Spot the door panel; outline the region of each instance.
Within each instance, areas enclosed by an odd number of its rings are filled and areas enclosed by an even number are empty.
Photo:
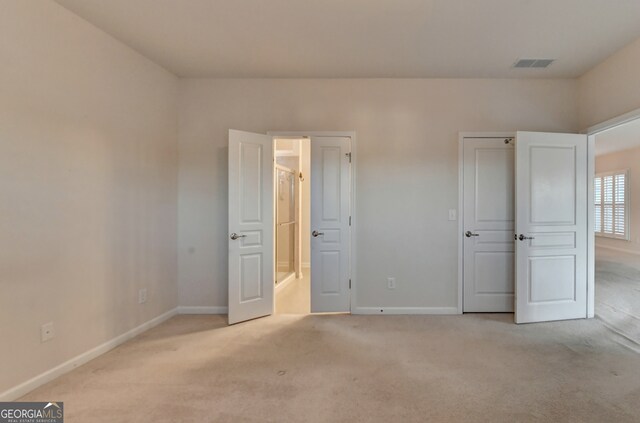
[[[575,255],[567,256],[539,257],[529,257],[529,302],[533,304],[536,303],[543,303],[575,301],[576,295],[576,283]]]
[[[587,256],[587,141],[586,135],[518,132],[516,143],[516,229],[519,239],[516,243],[516,323],[521,323],[580,318],[586,318]]]
[[[229,257],[229,325],[273,313],[274,266],[274,226],[273,181],[272,167],[273,163],[273,142],[270,136],[229,130]],[[237,239],[231,239],[231,234],[237,234]]]
[[[349,224],[350,208],[350,162],[348,154],[350,150],[350,139],[343,137],[313,137],[311,143],[311,230],[317,232],[317,236],[311,236],[311,312],[350,312],[350,289],[349,285],[350,269],[350,228]]]
[[[530,197],[530,219],[532,223],[559,225],[566,224],[571,225],[575,224],[576,155],[575,146],[541,146],[529,148],[530,188],[531,193],[535,194]]]
[[[464,205],[464,232],[469,231],[476,236],[467,237],[462,233],[464,245],[464,288],[463,311],[468,312],[513,312],[514,286],[514,152],[512,143],[505,143],[505,138],[466,138],[464,142],[463,195]]]

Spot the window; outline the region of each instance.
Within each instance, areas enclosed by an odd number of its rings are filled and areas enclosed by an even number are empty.
[[[629,231],[628,218],[629,214],[628,187],[628,170],[623,171],[607,172],[596,175],[594,182],[594,195],[595,209],[594,218],[595,222],[594,229],[596,235],[601,236],[629,240]]]

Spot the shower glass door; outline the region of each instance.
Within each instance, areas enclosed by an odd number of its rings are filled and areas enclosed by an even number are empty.
[[[295,178],[295,172],[287,168],[278,165],[276,168],[276,263],[276,283],[280,283],[295,272],[295,253],[297,224]]]

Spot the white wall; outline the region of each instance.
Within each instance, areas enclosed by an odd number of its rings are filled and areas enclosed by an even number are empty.
[[[176,226],[177,222],[177,82],[176,78],[52,1],[2,0],[0,18],[0,234],[0,393],[177,306]],[[48,343],[40,343],[40,325],[51,320],[55,325],[56,337]],[[137,305],[138,288],[148,288],[149,303]]]
[[[630,111],[640,108],[640,38],[614,54],[578,79],[578,104],[580,128],[583,129],[621,115]]]
[[[459,131],[574,131],[578,129],[576,99],[577,89],[575,80],[446,80],[442,79],[380,80],[218,80],[180,80],[179,264],[180,304],[187,306],[223,306],[227,304],[227,141],[229,128],[265,133],[270,130],[357,130],[357,218],[354,222],[357,229],[357,305],[381,307],[456,307],[457,301],[457,223],[447,221],[447,209],[457,207],[457,152]],[[386,276],[396,276],[398,288],[393,291],[386,289]]]
[[[636,194],[640,191],[640,148],[621,151],[596,157],[595,164],[596,173],[629,169],[628,177],[630,208],[630,241],[596,236],[596,246],[601,246],[610,247],[627,250],[640,253],[640,195]]]

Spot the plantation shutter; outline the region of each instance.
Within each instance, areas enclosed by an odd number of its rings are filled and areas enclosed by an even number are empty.
[[[595,208],[594,217],[594,230],[596,234],[603,236],[624,239],[628,239],[628,207],[629,207],[627,195],[628,190],[627,181],[627,176],[628,172],[626,171],[609,172],[597,175],[594,180],[594,204]]]

